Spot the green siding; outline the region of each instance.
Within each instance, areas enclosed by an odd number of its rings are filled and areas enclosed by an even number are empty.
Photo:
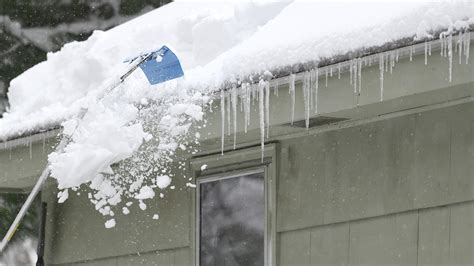
[[[282,141],[282,155],[285,159],[280,166],[280,185],[278,191],[278,231],[284,231],[393,213],[420,208],[431,207],[474,199],[474,171],[471,171],[474,160],[473,145],[474,103],[449,107],[324,133]],[[452,137],[452,132],[456,132],[456,136]]]

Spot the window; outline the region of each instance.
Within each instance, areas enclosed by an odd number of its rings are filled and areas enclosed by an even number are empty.
[[[244,265],[265,265],[266,243],[266,211],[265,174],[264,169],[242,173],[237,175],[202,178],[198,180],[197,201],[198,216],[197,223],[197,252],[199,265],[205,266]]]

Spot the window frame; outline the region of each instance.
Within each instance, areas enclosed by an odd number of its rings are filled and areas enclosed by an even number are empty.
[[[264,190],[264,256],[264,265],[268,265],[268,212],[267,181],[267,176],[266,166],[250,169],[246,169],[234,171],[228,174],[219,174],[206,176],[202,176],[197,179],[196,186],[196,196],[195,200],[196,204],[195,208],[197,213],[195,218],[196,236],[195,242],[196,250],[196,265],[200,266],[200,225],[201,227],[200,218],[200,194],[201,196],[200,189],[201,184],[209,183],[224,180],[235,178],[247,175],[256,174],[263,174]]]
[[[277,155],[277,143],[265,145],[263,159],[261,148],[257,146],[226,152],[224,154],[216,153],[195,158],[190,160],[190,173],[196,186],[192,196],[192,206],[190,241],[192,254],[194,261],[194,265],[200,265],[199,257],[200,233],[200,198],[200,185],[203,183],[237,177],[243,175],[263,172],[264,177],[265,217],[264,256],[265,266],[272,266],[276,265],[276,248],[277,244],[276,231],[276,179],[277,171],[276,165]],[[201,170],[201,166],[205,164],[208,166],[205,170]]]

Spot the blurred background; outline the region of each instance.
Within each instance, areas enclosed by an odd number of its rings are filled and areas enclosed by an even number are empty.
[[[57,51],[66,43],[73,41],[81,41],[87,39],[94,30],[106,30],[167,3],[172,0],[0,0],[0,119],[8,107],[8,99],[7,94],[10,81],[29,68],[46,59],[46,53]],[[36,207],[31,209],[23,223],[19,228],[12,242],[7,251],[0,255],[0,266],[7,265],[34,265],[36,261],[37,238],[39,231],[41,214],[39,200],[37,200]],[[0,191],[0,239],[4,236],[26,198],[26,194],[21,191]]]

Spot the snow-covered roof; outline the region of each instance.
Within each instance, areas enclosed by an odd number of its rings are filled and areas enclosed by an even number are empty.
[[[464,27],[474,22],[474,1],[421,2],[417,1],[397,2],[352,2],[296,1],[270,2],[264,1],[238,2],[174,2],[106,32],[97,31],[86,42],[74,42],[66,45],[59,52],[49,54],[46,61],[33,67],[12,81],[9,90],[10,110],[0,122],[0,138],[5,139],[57,125],[66,118],[77,112],[87,93],[100,87],[124,68],[124,59],[166,44],[172,47],[179,56],[186,74],[185,84],[196,87],[219,87],[224,81],[237,78],[244,79],[250,74],[261,73],[266,70],[275,70],[307,62],[314,62],[366,48],[382,46],[397,40],[432,37],[432,33],[443,29]]]

